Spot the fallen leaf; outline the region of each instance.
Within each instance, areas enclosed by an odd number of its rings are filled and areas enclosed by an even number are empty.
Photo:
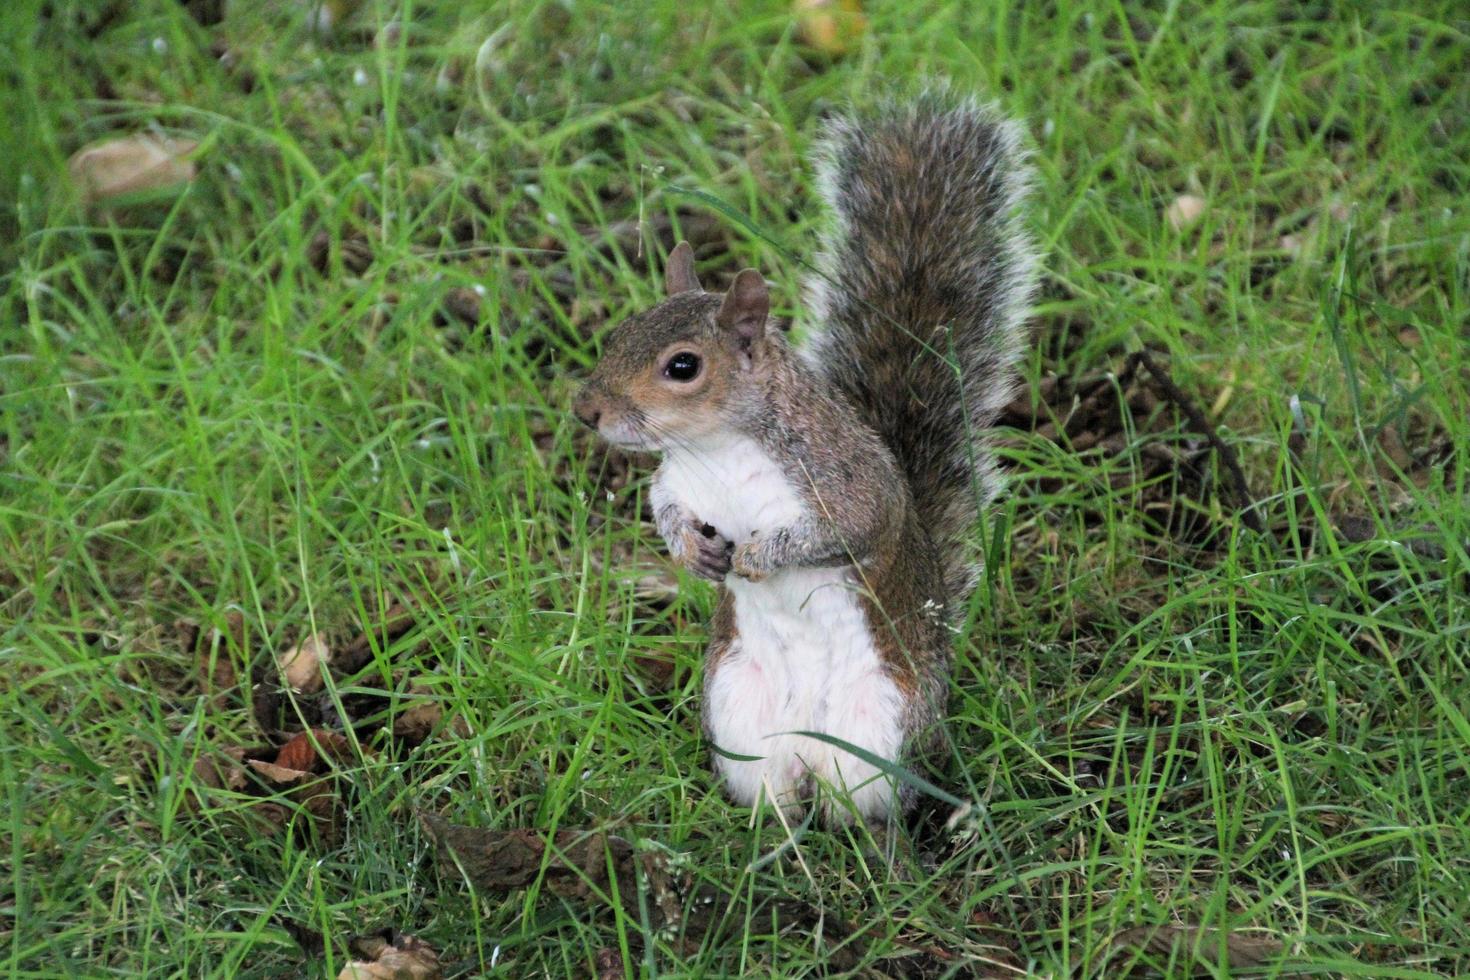
[[[367,237],[360,233],[350,231],[342,235],[337,247],[343,269],[351,275],[360,275],[371,266],[374,258],[372,246]],[[325,274],[331,267],[333,235],[324,230],[316,233],[308,244],[304,254],[308,264],[319,273]]]
[[[331,653],[328,646],[318,633],[311,633],[305,638],[279,655],[278,663],[288,685],[298,693],[309,694],[320,690],[323,685],[321,666],[331,663]]]
[[[285,717],[286,713],[283,708],[287,701],[284,689],[271,680],[262,680],[255,684],[251,693],[251,706],[253,719],[262,734],[268,739],[274,739],[281,733],[283,726],[295,720]]]
[[[378,50],[391,50],[397,48],[403,38],[403,25],[401,21],[396,19],[387,22],[379,29],[374,38],[374,47]]]
[[[311,776],[310,772],[262,760],[248,759],[245,763],[275,789],[291,788],[300,784]]]
[[[1181,195],[1172,202],[1165,211],[1165,218],[1172,228],[1177,231],[1182,231],[1197,222],[1206,211],[1207,203],[1203,198],[1195,195]]]
[[[1377,441],[1384,455],[1401,471],[1408,471],[1413,468],[1413,457],[1405,446],[1397,429],[1392,425],[1385,425],[1379,430]]]
[[[438,953],[422,940],[410,935],[396,935],[389,940],[380,936],[366,937],[354,940],[352,944],[354,951],[364,958],[348,962],[338,976],[338,980],[437,980],[441,975]]]
[[[166,190],[186,184],[196,177],[195,165],[187,156],[199,147],[197,141],[142,134],[92,145],[75,153],[68,162],[69,175],[87,203],[102,202],[137,193]]]
[[[442,863],[448,873],[465,876],[483,891],[498,892],[525,887],[542,875],[547,889],[565,897],[588,898],[598,890],[608,894],[609,862],[622,885],[620,893],[626,897],[638,894],[633,880],[635,855],[631,843],[621,838],[591,831],[559,830],[549,837],[531,829],[499,830],[452,825],[435,815],[420,814],[421,822],[438,844]],[[549,844],[553,855],[545,856]]]
[[[183,0],[183,4],[188,13],[202,26],[213,26],[220,23],[224,19],[226,0]]]
[[[397,714],[393,721],[392,730],[394,736],[414,745],[421,743],[427,739],[442,720],[443,712],[440,702],[433,699],[431,690],[424,685],[414,684],[410,690],[410,695],[416,697],[406,709]]]
[[[443,302],[443,308],[447,315],[471,327],[478,326],[481,318],[481,295],[478,290],[468,287],[454,287],[446,293]]]
[[[666,693],[672,689],[677,668],[677,661],[672,651],[633,655],[633,666],[638,675],[648,681],[656,693]]]
[[[619,980],[627,976],[622,957],[618,949],[614,947],[603,947],[597,950],[595,957],[595,967],[598,980]]]
[[[853,48],[860,40],[868,23],[858,0],[795,0],[792,10],[796,20],[798,38],[806,45],[830,56],[841,56]]]
[[[245,782],[245,773],[242,763],[245,758],[246,750],[241,748],[230,748],[218,753],[203,753],[195,760],[194,773],[197,783],[208,790],[223,789],[234,791],[241,789]]]
[[[526,887],[539,879],[544,889],[558,896],[603,905],[613,902],[614,890],[629,913],[639,914],[639,903],[646,898],[648,920],[655,930],[678,936],[678,947],[691,956],[711,931],[721,927],[728,894],[704,878],[688,861],[657,848],[636,848],[629,840],[594,830],[562,829],[549,834],[522,828],[499,830],[452,825],[435,814],[419,813],[420,824],[435,843],[444,875],[464,878],[486,893],[496,894]],[[804,901],[777,897],[759,900],[752,916],[780,920],[811,933],[825,948],[829,966],[843,972],[856,968],[864,945],[851,924]],[[897,938],[896,942],[911,951],[905,962],[906,975],[922,976],[953,972],[948,966],[957,954],[932,946],[921,946]],[[610,965],[605,957],[596,957],[599,970]]]
[[[290,822],[291,811],[283,805],[267,801],[259,801],[243,811],[243,818],[260,833],[270,835],[281,832]]]
[[[276,834],[291,824],[293,816],[304,811],[309,820],[296,822],[298,829],[311,830],[329,847],[339,844],[345,813],[337,788],[339,784],[327,765],[329,760],[340,761],[351,757],[352,745],[344,735],[319,728],[297,735],[282,746],[233,747],[220,751],[205,750],[194,764],[194,787],[186,794],[190,812],[198,813],[212,791],[229,790],[254,799],[233,799],[219,813],[231,815],[259,834]]]
[[[1186,956],[1203,963],[1215,963],[1218,959],[1222,938],[1222,931],[1188,924],[1133,927],[1118,933],[1107,944],[1111,952],[1130,949],[1147,951],[1159,957]],[[1261,966],[1279,954],[1284,945],[1274,937],[1230,931],[1224,931],[1223,938],[1227,966],[1237,970]]]
[[[330,759],[340,761],[350,756],[351,746],[346,737],[338,733],[322,729],[312,729],[297,734],[282,746],[275,760],[275,765],[303,772],[321,772],[325,767],[322,752]]]
[[[334,665],[343,677],[349,677],[356,673],[374,658],[374,639],[378,647],[385,647],[409,631],[415,624],[415,614],[407,605],[396,603],[383,613],[380,626],[375,625],[370,632],[364,632],[348,643],[339,657],[335,658]]]
[[[293,793],[293,798],[302,805],[310,816],[319,837],[327,846],[334,847],[340,844],[343,824],[345,817],[345,808],[339,796],[325,780],[318,780]]]

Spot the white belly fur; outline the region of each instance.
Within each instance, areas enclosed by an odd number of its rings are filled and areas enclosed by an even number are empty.
[[[785,806],[810,793],[813,782],[847,793],[863,818],[879,818],[893,808],[893,786],[877,768],[828,743],[784,733],[809,730],[831,735],[890,760],[898,759],[902,745],[902,699],[872,642],[850,568],[784,568],[758,584],[728,575],[726,582],[734,601],[738,638],[714,672],[704,693],[706,724],[717,748],[736,755],[759,757],[759,761],[737,761],[715,753],[715,765],[735,801],[754,807],[762,797]],[[656,477],[665,490],[737,545],[801,517],[805,505],[773,460],[753,441],[740,439],[701,449],[697,456],[670,452]],[[840,805],[827,811],[839,817],[847,810]]]

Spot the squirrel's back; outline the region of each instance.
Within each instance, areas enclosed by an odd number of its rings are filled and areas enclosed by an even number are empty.
[[[981,507],[994,495],[998,481],[982,434],[1011,395],[1034,281],[1035,250],[1017,212],[1029,182],[1018,126],[988,107],[940,92],[886,107],[872,114],[829,121],[817,154],[819,185],[834,215],[808,292],[815,328],[804,353],[809,364],[836,382],[884,439],[907,476],[920,518],[944,560],[948,601],[961,601],[973,585],[975,568],[969,541]]]

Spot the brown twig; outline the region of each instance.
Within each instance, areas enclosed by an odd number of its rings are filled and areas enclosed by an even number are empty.
[[[1120,382],[1131,377],[1140,364],[1145,368],[1168,400],[1185,414],[1192,428],[1207,439],[1227,471],[1240,511],[1240,517],[1247,527],[1259,534],[1264,534],[1266,529],[1256,509],[1256,505],[1235,452],[1232,447],[1221,439],[1206,418],[1203,412],[1188,395],[1179,388],[1167,371],[1158,364],[1147,350],[1140,350],[1129,355]]]

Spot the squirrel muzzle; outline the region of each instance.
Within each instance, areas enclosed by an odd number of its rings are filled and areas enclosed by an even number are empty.
[[[573,404],[573,413],[579,421],[595,431],[599,430],[599,425],[603,412],[601,400],[589,384],[583,387],[579,392]]]

